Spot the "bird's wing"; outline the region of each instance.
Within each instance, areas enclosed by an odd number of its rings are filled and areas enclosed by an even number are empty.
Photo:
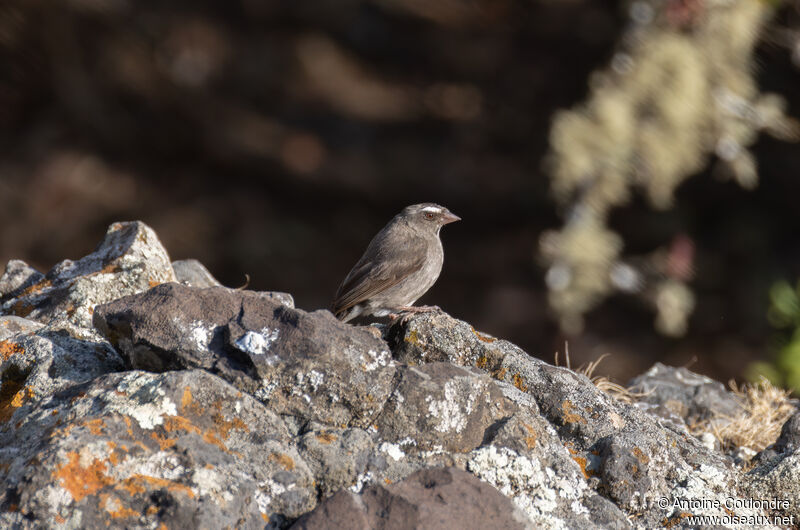
[[[385,245],[383,241],[373,241],[363,256],[350,272],[338,290],[333,305],[333,313],[338,316],[352,307],[397,284],[423,267],[426,256],[426,244],[424,239],[417,237],[405,239],[402,245]],[[374,259],[364,259],[368,256],[374,256]]]

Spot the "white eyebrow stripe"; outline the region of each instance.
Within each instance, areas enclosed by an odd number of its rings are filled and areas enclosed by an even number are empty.
[[[428,206],[430,207],[425,207],[421,210],[424,212],[440,213],[442,212],[441,208],[434,207]]]

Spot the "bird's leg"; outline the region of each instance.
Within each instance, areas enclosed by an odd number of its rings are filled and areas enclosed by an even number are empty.
[[[400,324],[405,325],[413,314],[426,313],[428,312],[441,311],[440,306],[429,306],[403,306],[396,308],[397,312],[393,312],[388,315],[391,321],[394,321],[400,318]]]

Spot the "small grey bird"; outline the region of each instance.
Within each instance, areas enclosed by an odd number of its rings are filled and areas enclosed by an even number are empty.
[[[423,203],[406,207],[397,215],[372,239],[363,255],[348,274],[337,291],[332,309],[337,318],[346,322],[360,315],[393,316],[400,312],[428,312],[436,307],[411,307],[417,299],[429,290],[439,277],[443,263],[443,250],[439,235],[442,226],[461,219],[444,207],[433,203]]]

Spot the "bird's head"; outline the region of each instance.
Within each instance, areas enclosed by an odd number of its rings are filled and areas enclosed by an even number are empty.
[[[404,209],[400,215],[408,224],[418,230],[437,234],[443,225],[458,221],[462,219],[449,211],[446,207],[433,203],[422,203],[409,206]]]

